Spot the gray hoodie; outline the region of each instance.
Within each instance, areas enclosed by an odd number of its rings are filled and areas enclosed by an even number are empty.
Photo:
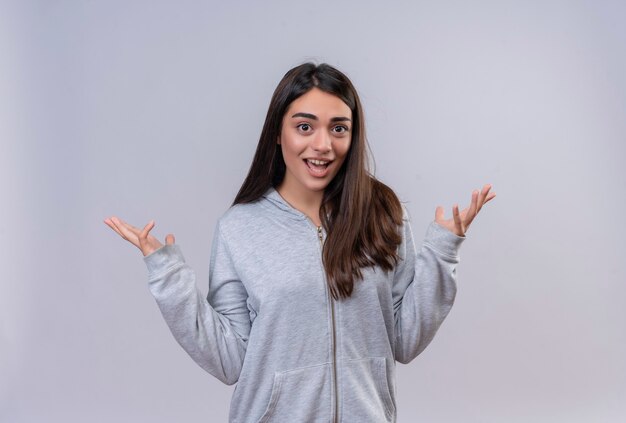
[[[302,213],[288,204],[274,189],[270,189],[258,202],[232,206],[218,221],[213,240],[207,299],[198,289],[194,272],[186,263],[178,245],[166,245],[144,258],[149,274],[150,288],[171,331],[178,342],[203,369],[227,384],[237,383],[232,397],[229,421],[237,423],[294,422],[396,422],[395,381],[396,362],[409,363],[428,345],[453,304],[456,292],[455,273],[460,243],[464,240],[434,222],[429,225],[421,250],[416,251],[406,211],[402,227],[403,240],[399,248],[400,261],[393,271],[386,272],[379,268],[364,268],[362,280],[355,282],[351,298],[336,301],[330,296],[321,257],[322,242],[326,234]]]

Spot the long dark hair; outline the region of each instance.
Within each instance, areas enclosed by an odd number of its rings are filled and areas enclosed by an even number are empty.
[[[320,214],[320,218],[327,235],[323,250],[323,261],[331,293],[335,299],[351,297],[355,280],[362,279],[362,268],[378,265],[386,271],[392,270],[398,261],[397,248],[401,241],[400,226],[402,222],[402,210],[398,198],[391,189],[371,175],[368,168],[368,159],[363,110],[356,90],[347,76],[328,64],[305,63],[288,71],[278,85],[272,97],[255,155],[248,174],[232,205],[257,201],[271,187],[277,188],[283,180],[286,169],[280,145],[276,143],[280,135],[284,115],[293,101],[315,87],[338,97],[351,109],[353,122],[351,144],[341,169],[325,189]]]

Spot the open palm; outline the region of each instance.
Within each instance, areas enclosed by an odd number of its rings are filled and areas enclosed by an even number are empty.
[[[155,222],[151,221],[142,229],[137,228],[125,222],[117,217],[113,216],[103,221],[123,238],[140,249],[145,257],[163,246],[164,245],[148,232],[155,226]],[[175,238],[173,234],[168,234],[166,237],[166,244],[169,245],[174,244]]]
[[[440,206],[436,207],[435,218],[435,222],[459,236],[464,236],[470,225],[484,204],[493,199],[497,195],[493,192],[490,192],[491,188],[491,184],[486,184],[480,192],[476,190],[472,192],[471,204],[461,211],[459,211],[458,203],[453,206],[452,218],[445,219],[444,214],[444,208]]]

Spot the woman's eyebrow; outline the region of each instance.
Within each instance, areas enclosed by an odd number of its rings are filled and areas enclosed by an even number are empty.
[[[308,113],[300,112],[293,115],[292,114],[292,118],[300,117],[309,119],[314,120],[318,120],[318,116]],[[347,121],[351,121],[351,119],[347,117],[343,117],[339,116],[341,117],[335,117],[331,118],[331,122]]]
[[[318,120],[318,117],[312,114],[308,113],[298,112],[300,113],[294,113],[296,114],[292,115],[292,118],[300,117],[309,119],[314,120]]]

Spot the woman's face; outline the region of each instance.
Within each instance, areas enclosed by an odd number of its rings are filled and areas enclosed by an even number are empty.
[[[292,102],[284,115],[279,141],[286,166],[285,176],[280,189],[293,195],[305,195],[315,192],[321,192],[325,189],[341,168],[350,146],[352,133],[352,114],[350,108],[338,97],[316,88],[314,88]]]

